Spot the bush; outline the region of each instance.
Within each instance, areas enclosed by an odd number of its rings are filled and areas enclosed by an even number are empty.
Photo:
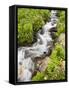
[[[34,32],[38,32],[41,27],[42,29],[42,27],[44,24],[43,18],[39,16],[38,16],[34,18],[33,27]]]
[[[50,59],[48,63],[48,65],[45,71],[43,72],[37,72],[37,74],[31,79],[34,81],[48,80],[58,80],[65,79],[65,72],[63,68],[61,67],[63,67],[62,64],[62,63],[65,59],[65,52],[61,45],[59,45],[58,42],[55,46],[55,48],[54,48],[50,57]]]
[[[65,71],[62,70],[61,67],[57,66],[56,67],[54,63],[54,65],[50,63],[48,67],[45,72],[46,72],[47,80],[61,80],[65,79]]]
[[[36,34],[41,27],[46,23],[44,22],[47,22],[49,18],[50,12],[49,10],[45,10],[41,9],[42,10],[38,9],[31,9],[23,8],[19,8],[18,11],[18,44],[19,46],[28,45],[35,42],[36,40]]]
[[[22,30],[19,25],[18,38],[18,44],[21,45],[26,45],[32,43],[33,39],[33,33],[32,29],[33,31],[32,24],[31,23],[27,23],[23,25]]]
[[[32,79],[32,81],[42,81],[44,78],[44,73],[43,72],[41,73],[42,72],[37,72],[37,73]]]
[[[65,59],[65,51],[60,44],[56,44],[54,50],[53,49],[52,53],[50,57],[50,61],[47,68],[45,72],[46,72],[47,79],[50,80],[58,80],[65,79],[65,73],[64,69],[63,71],[61,67],[62,61],[66,60]]]
[[[61,47],[63,46],[57,43],[55,45],[54,51],[53,49],[51,56],[49,57],[54,60],[57,59],[55,60],[60,60],[62,58],[64,61],[65,59],[65,51],[63,47]]]
[[[45,23],[48,21],[49,21],[50,15],[50,11],[48,10],[42,10],[41,9],[40,14],[42,17]]]
[[[33,25],[33,36],[34,34],[33,39],[34,41],[32,42],[36,42],[37,38],[36,36],[38,31],[40,30],[40,27],[41,29],[44,24],[43,18],[40,16],[38,16],[34,18]]]
[[[65,11],[59,11],[58,17],[59,15],[58,20],[57,27],[57,31],[56,35],[59,36],[60,34],[65,32]]]

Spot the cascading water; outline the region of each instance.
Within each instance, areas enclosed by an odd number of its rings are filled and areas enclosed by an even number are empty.
[[[42,28],[42,30],[39,30],[37,34],[37,42],[32,45],[32,47],[22,47],[18,48],[18,80],[21,81],[31,81],[32,75],[35,68],[35,64],[33,59],[37,57],[42,57],[42,55],[46,55],[45,56],[49,54],[50,49],[52,46],[52,41],[53,43],[52,38],[50,33],[52,32],[50,30],[53,28],[55,28],[57,24],[56,25],[57,20],[57,16],[56,15],[57,11],[56,10],[52,10],[51,13],[50,22],[47,22]]]

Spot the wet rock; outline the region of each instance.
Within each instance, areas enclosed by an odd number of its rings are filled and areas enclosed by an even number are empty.
[[[36,64],[37,70],[41,72],[45,71],[45,70],[47,67],[48,63],[50,59],[49,57],[45,57],[45,58],[41,60],[42,59],[37,60]]]
[[[55,27],[49,30],[51,32],[57,32],[57,28]]]
[[[53,39],[57,38],[56,34],[54,33],[56,32],[51,32],[51,34],[50,34],[52,38]]]

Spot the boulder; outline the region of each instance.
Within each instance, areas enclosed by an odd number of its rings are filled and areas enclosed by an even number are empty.
[[[44,59],[38,59],[36,63],[36,69],[41,72],[45,71],[45,70],[47,67],[48,63],[50,59],[49,57],[45,57]]]

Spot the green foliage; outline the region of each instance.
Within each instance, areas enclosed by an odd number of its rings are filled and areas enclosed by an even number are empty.
[[[59,36],[60,34],[65,32],[65,11],[59,11],[58,16],[59,16],[58,19],[57,27],[57,31],[56,35]]]
[[[64,62],[65,58],[65,52],[61,45],[60,44],[56,44],[54,50],[53,49],[52,53],[50,57],[50,61],[47,68],[45,72],[46,72],[47,78],[49,80],[60,80],[65,78],[65,73],[63,69],[62,71],[61,64],[63,60]]]
[[[22,30],[18,31],[18,43],[19,45],[23,45],[31,43],[32,40],[33,42],[33,36],[32,32],[33,34],[32,28],[32,24],[31,23],[27,23],[23,25]],[[20,26],[19,27],[20,29]]]
[[[62,58],[64,61],[65,57],[65,51],[63,47],[61,46],[63,45],[61,45],[57,43],[56,42],[54,50],[52,52],[51,57],[50,55],[51,59],[56,60],[54,59],[59,60]]]
[[[34,32],[37,32],[44,24],[43,18],[39,16],[38,16],[34,18],[33,27]]]
[[[40,10],[39,12],[43,19],[45,23],[49,20],[50,16],[50,11],[48,10]]]
[[[18,44],[19,46],[28,45],[34,42],[35,40],[36,42],[36,34],[38,31],[45,23],[46,22],[48,21],[50,15],[50,11],[49,10],[45,10],[41,9],[42,10],[38,9],[33,9],[29,8],[31,9],[23,8],[19,8],[18,11]]]
[[[48,21],[50,16],[50,12],[49,10],[45,10],[41,9],[42,10],[38,9],[31,9],[23,8],[19,8],[18,11],[18,45],[20,46],[33,44],[31,43],[35,42],[36,38],[36,34],[40,28],[42,28],[43,25]],[[62,70],[61,65],[62,61],[66,60],[65,59],[65,51],[61,44],[56,43],[51,55],[50,54],[50,59],[47,67],[45,71],[43,72],[37,72],[37,74],[31,79],[34,81],[50,80],[60,80],[65,78],[65,72],[66,71]],[[65,32],[65,12],[63,11],[59,11],[58,13],[58,17],[57,30],[56,35],[59,36],[60,34]]]
[[[44,73],[43,72],[41,73],[42,72],[37,72],[36,77],[35,75],[32,79],[32,81],[42,81],[44,78]]]
[[[48,80],[60,80],[65,79],[65,71],[61,68],[62,66],[62,61],[64,61],[65,57],[65,52],[61,45],[57,43],[55,46],[55,48],[54,48],[50,57],[50,59],[47,67],[45,71],[43,72],[37,72],[37,74],[31,79],[34,81]]]
[[[42,27],[44,24],[43,18],[40,16],[38,16],[34,18],[33,27],[33,34],[34,38],[33,36],[34,43],[37,39],[36,35],[40,28],[42,28]]]
[[[62,70],[60,66],[55,66],[55,63],[54,66],[51,62],[48,66],[48,67],[45,72],[46,72],[47,80],[60,80],[65,79],[65,71]]]

